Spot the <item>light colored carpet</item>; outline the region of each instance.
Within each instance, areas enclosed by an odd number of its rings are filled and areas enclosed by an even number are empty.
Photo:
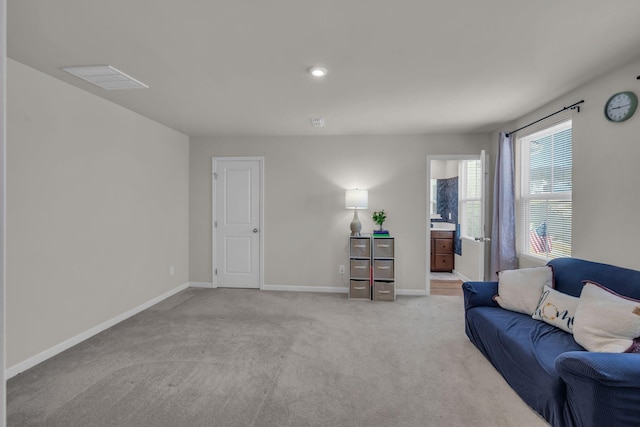
[[[379,426],[547,426],[512,390],[464,334],[462,297],[399,297],[396,302],[349,301],[345,295],[222,289],[188,289],[8,381],[8,426],[296,426],[350,427]]]

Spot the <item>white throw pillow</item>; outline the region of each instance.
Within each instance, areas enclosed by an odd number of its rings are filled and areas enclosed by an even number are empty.
[[[612,352],[617,353],[638,351],[638,341],[633,341],[640,337],[640,301],[622,296],[594,282],[585,281],[578,306],[576,310],[574,322],[574,339],[587,350],[597,352]]]
[[[549,266],[528,268],[513,270],[506,270],[498,273],[498,294],[494,298],[499,305],[505,309],[522,313],[532,316],[536,309],[545,285],[553,288],[553,269]]]
[[[573,326],[575,313],[579,302],[579,298],[568,295],[555,290],[550,287],[545,285],[537,307],[532,317],[533,319],[540,320],[559,328],[569,333],[573,333]]]

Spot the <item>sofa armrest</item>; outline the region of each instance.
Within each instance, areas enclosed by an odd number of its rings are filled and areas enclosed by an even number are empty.
[[[581,351],[573,351],[560,354],[555,361],[555,366],[557,371],[566,384],[567,388],[567,404],[565,408],[565,416],[568,425],[591,426],[609,425],[614,426],[637,426],[640,419],[640,355],[623,353],[604,353]]]
[[[497,294],[498,288],[498,282],[465,282],[462,286],[464,297],[465,311],[473,307],[481,306],[500,307],[492,298]]]
[[[622,353],[605,353],[581,351],[573,351],[561,354],[556,358],[555,367],[562,378],[565,382],[580,381],[586,380],[599,383],[604,386],[615,387],[632,387],[640,390],[640,355],[636,354]],[[640,400],[640,393],[638,397]]]

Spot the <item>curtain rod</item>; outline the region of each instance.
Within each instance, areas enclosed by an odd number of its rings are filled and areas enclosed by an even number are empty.
[[[581,100],[569,106],[567,106],[538,120],[537,120],[517,129],[509,132],[505,132],[507,137],[514,133],[533,125],[541,121],[560,113],[568,109],[577,109],[578,113],[580,112],[580,107],[578,106],[586,101],[582,100]]]

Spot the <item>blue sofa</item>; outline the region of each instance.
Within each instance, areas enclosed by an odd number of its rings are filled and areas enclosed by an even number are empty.
[[[469,338],[501,374],[518,395],[552,425],[558,427],[640,426],[640,354],[588,352],[573,340],[573,335],[527,315],[502,309],[493,299],[498,289],[498,282],[465,282],[463,286],[465,310],[465,330]],[[594,281],[621,295],[640,300],[640,272],[611,265],[570,258],[558,258],[547,263],[553,267],[555,287],[558,291],[574,296],[580,295],[584,279]]]

